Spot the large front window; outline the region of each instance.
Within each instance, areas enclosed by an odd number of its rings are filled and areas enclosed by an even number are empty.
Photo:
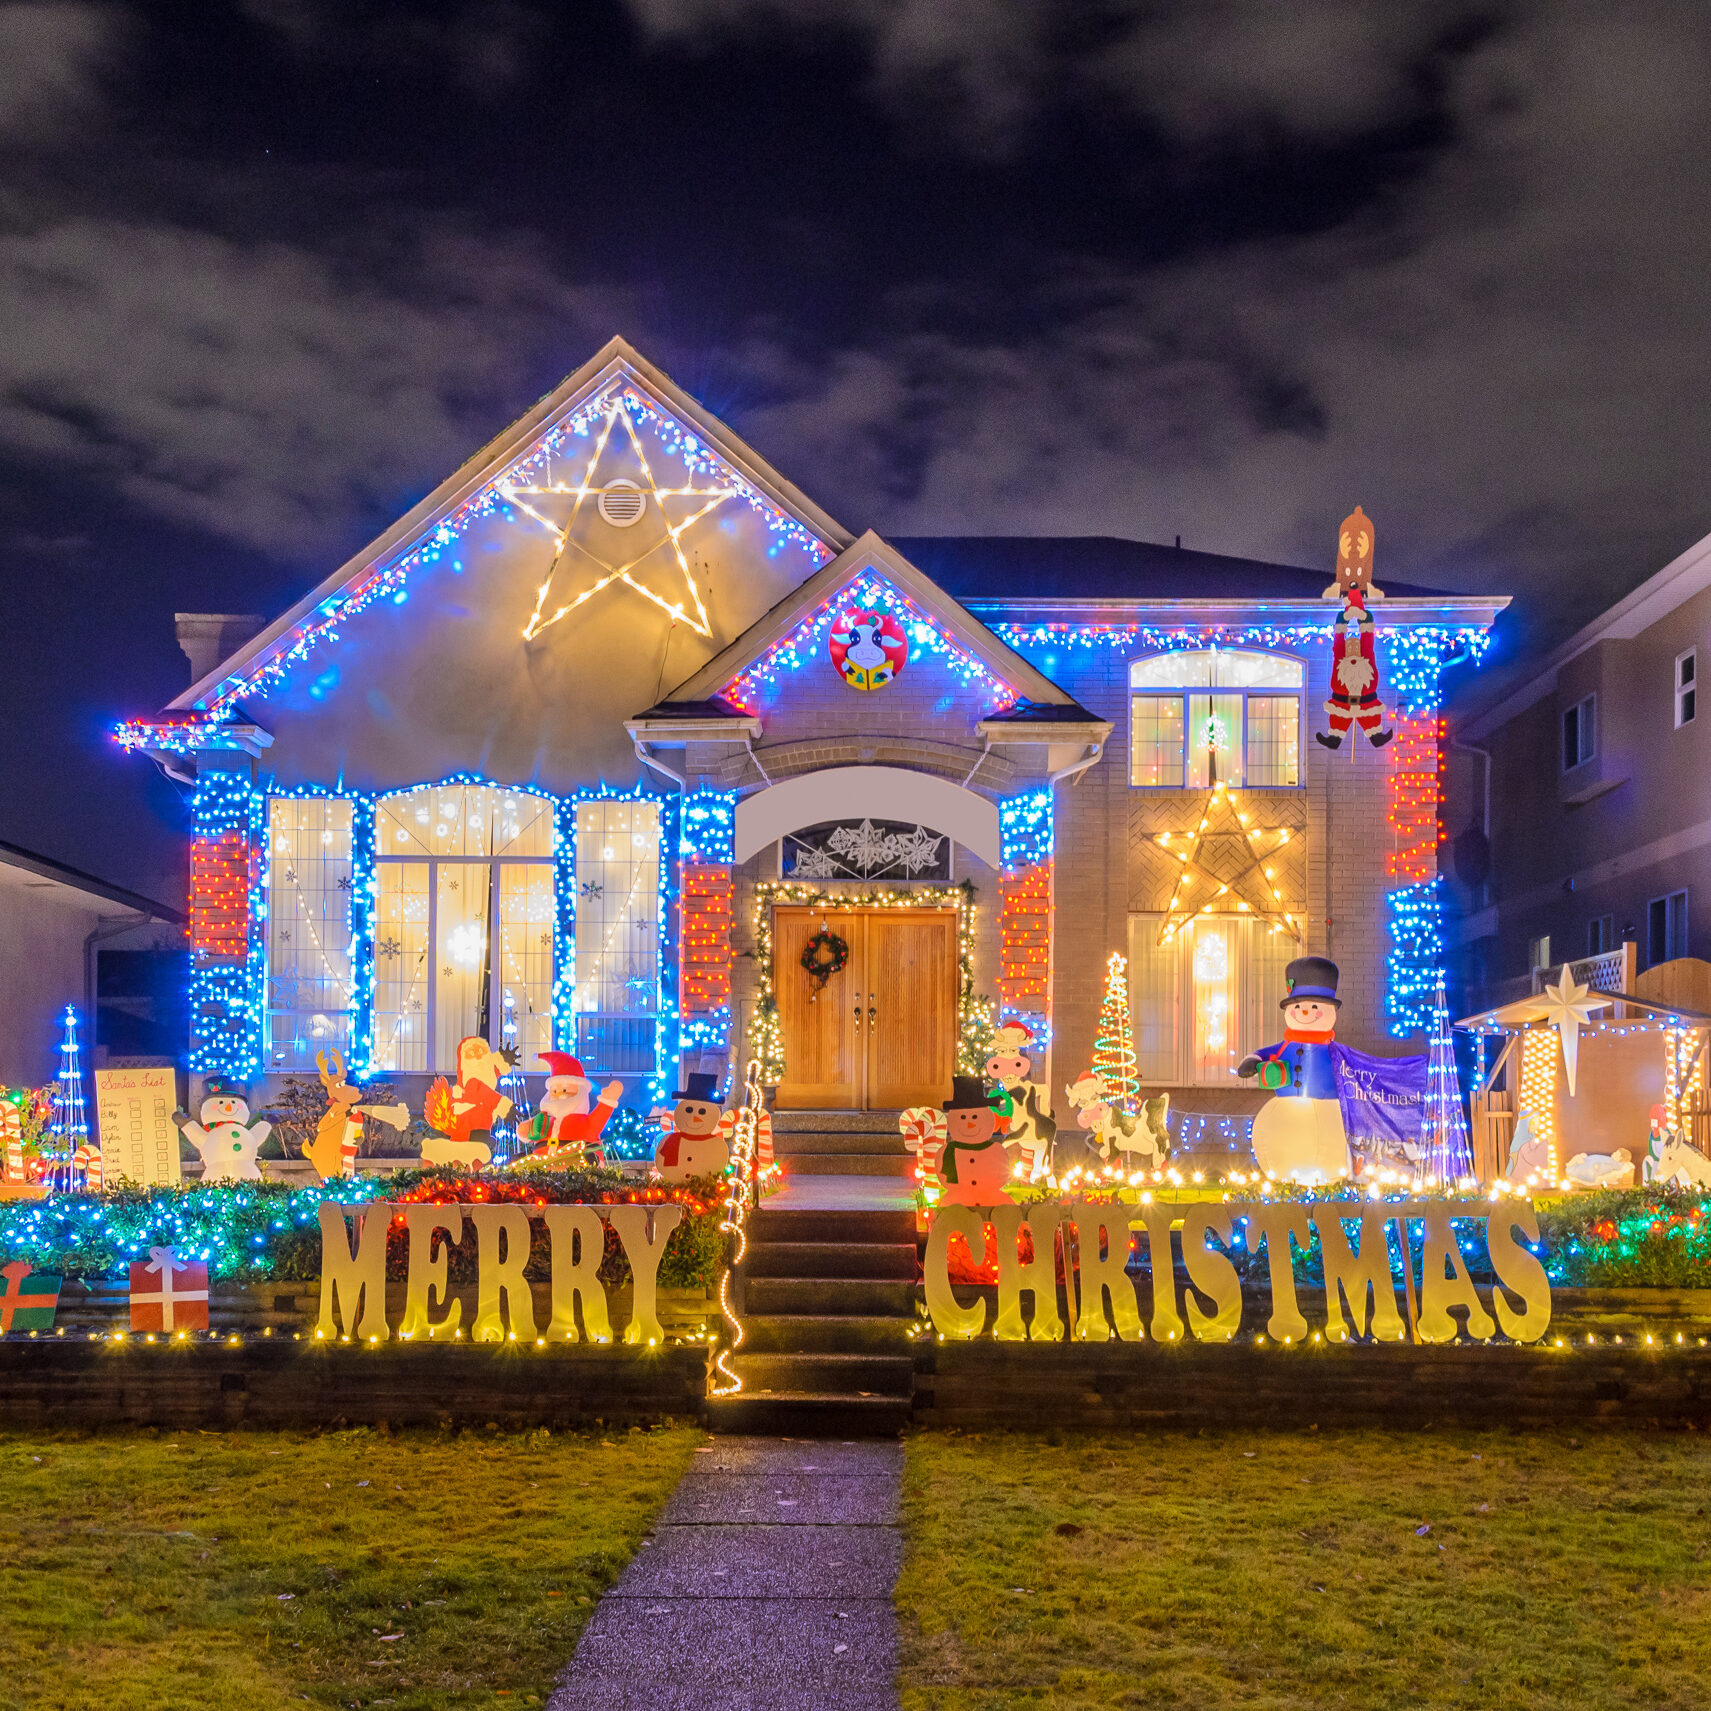
[[[1298,659],[1250,650],[1209,648],[1156,655],[1131,664],[1131,785],[1142,788],[1208,788],[1216,782],[1255,788],[1293,787],[1300,783],[1300,737],[1304,668]]]
[[[377,1071],[422,1072],[455,1069],[457,1042],[469,1035],[514,1045],[525,1068],[553,1044],[551,1026],[555,900],[552,802],[533,794],[485,786],[447,784],[382,798],[376,809],[376,880],[373,1065]]]
[[[272,1072],[312,1070],[315,1054],[335,1048],[348,1055],[352,1029],[352,803],[348,800],[314,797],[298,799],[274,798],[269,802],[267,880],[267,957],[265,1062]]]
[[[590,1070],[620,1074],[651,1074],[655,1070],[659,980],[659,914],[660,828],[657,803],[628,800],[583,801],[576,806],[575,987],[576,1053]]]

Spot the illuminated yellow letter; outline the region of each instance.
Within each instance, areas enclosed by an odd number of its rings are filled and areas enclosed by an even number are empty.
[[[463,1209],[461,1205],[412,1204],[403,1208],[408,1234],[408,1261],[405,1305],[400,1334],[407,1339],[422,1334],[430,1336],[437,1330],[455,1331],[462,1319],[462,1301],[450,1300],[445,1318],[437,1322],[430,1319],[436,1293],[443,1302],[447,1296],[447,1248],[437,1241],[438,1232],[446,1230],[449,1244],[457,1242],[462,1237]]]
[[[1305,1206],[1289,1202],[1259,1202],[1231,1208],[1246,1226],[1245,1239],[1248,1252],[1257,1256],[1259,1241],[1265,1240],[1272,1303],[1267,1331],[1278,1342],[1300,1342],[1308,1335],[1308,1324],[1300,1310],[1294,1275],[1290,1240],[1304,1252],[1310,1247],[1310,1230]]]
[[[1402,1340],[1407,1333],[1397,1307],[1390,1261],[1387,1224],[1396,1209],[1373,1203],[1363,1204],[1360,1211],[1360,1247],[1357,1255],[1352,1249],[1340,1213],[1354,1210],[1331,1201],[1314,1204],[1311,1219],[1319,1232],[1325,1282],[1328,1342],[1341,1342],[1365,1334],[1370,1296],[1372,1336],[1378,1340]],[[1343,1305],[1339,1301],[1339,1288],[1346,1302],[1347,1324]]]
[[[605,1223],[591,1205],[555,1204],[543,1208],[542,1215],[551,1240],[551,1285],[552,1315],[548,1335],[555,1340],[576,1341],[578,1337],[575,1314],[576,1299],[580,1295],[583,1323],[590,1341],[608,1344],[612,1339],[606,1292],[598,1274],[604,1253]]]
[[[982,1298],[966,1309],[958,1302],[950,1283],[948,1272],[948,1244],[953,1233],[963,1233],[972,1255],[984,1255],[985,1213],[970,1206],[941,1204],[934,1210],[923,1267],[925,1301],[932,1322],[939,1333],[964,1339],[978,1337],[986,1324],[986,1304]]]
[[[1488,1250],[1499,1285],[1493,1290],[1493,1305],[1498,1323],[1505,1335],[1518,1342],[1537,1342],[1548,1328],[1552,1310],[1550,1280],[1540,1259],[1514,1240],[1514,1231],[1518,1229],[1529,1243],[1539,1240],[1535,1208],[1528,1201],[1511,1201],[1490,1213],[1488,1225]],[[1522,1297],[1525,1311],[1518,1316],[1509,1306],[1504,1293],[1506,1287]]]
[[[1152,1205],[1142,1208],[1134,1223],[1146,1230],[1152,1290],[1151,1336],[1157,1341],[1174,1341],[1183,1335],[1183,1324],[1176,1307],[1173,1244],[1171,1230],[1178,1210],[1171,1206]]]
[[[476,1316],[471,1334],[473,1340],[504,1341],[505,1333],[501,1313],[501,1298],[513,1333],[520,1338],[536,1336],[532,1292],[523,1272],[530,1255],[531,1235],[528,1216],[520,1206],[505,1204],[470,1205],[468,1215],[477,1232],[478,1284]],[[505,1253],[502,1261],[499,1250],[503,1236]]]
[[[1062,1216],[1062,1204],[1037,1204],[1027,1209],[1008,1202],[992,1207],[991,1218],[996,1233],[998,1309],[992,1333],[998,1340],[1061,1340],[1064,1327],[1057,1310],[1056,1271],[1056,1231]],[[1024,1226],[1032,1233],[1033,1259],[1025,1264],[1019,1257],[1019,1234]],[[1033,1294],[1032,1327],[1025,1329],[1021,1308],[1022,1292]]]
[[[1467,1308],[1467,1333],[1476,1340],[1488,1340],[1497,1328],[1479,1299],[1455,1240],[1447,1201],[1426,1201],[1421,1208],[1424,1229],[1419,1324],[1421,1339],[1432,1343],[1454,1341],[1458,1329],[1448,1310],[1453,1305]]]
[[[386,1242],[394,1207],[383,1203],[346,1207],[323,1200],[318,1211],[322,1237],[321,1298],[318,1334],[325,1339],[337,1337],[336,1313],[341,1313],[347,1333],[362,1339],[387,1340],[391,1334],[386,1321],[385,1292]],[[357,1244],[353,1254],[346,1215],[353,1215],[357,1228]]]
[[[608,1213],[610,1223],[618,1233],[631,1268],[633,1283],[632,1315],[622,1338],[626,1344],[659,1344],[664,1338],[657,1316],[657,1273],[665,1244],[684,1214],[680,1204],[660,1204],[654,1206],[630,1205],[612,1206]]]
[[[1202,1202],[1183,1205],[1182,1251],[1191,1287],[1184,1295],[1188,1324],[1198,1340],[1231,1340],[1238,1332],[1242,1311],[1242,1294],[1239,1276],[1229,1258],[1206,1245],[1209,1232],[1227,1247],[1231,1241],[1232,1230],[1229,1209],[1221,1204]],[[1197,1305],[1195,1289],[1213,1299],[1214,1313],[1207,1316]]]

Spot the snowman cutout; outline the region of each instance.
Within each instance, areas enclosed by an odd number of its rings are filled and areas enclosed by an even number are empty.
[[[693,1071],[687,1078],[687,1088],[673,1093],[672,1127],[657,1147],[653,1173],[663,1182],[679,1182],[724,1172],[729,1164],[729,1150],[720,1130],[723,1102],[717,1091],[718,1075]]]
[[[251,1118],[243,1086],[227,1077],[215,1076],[207,1080],[197,1122],[185,1111],[174,1112],[173,1121],[196,1149],[203,1163],[202,1183],[261,1180],[258,1151],[272,1132],[273,1123],[261,1118]]]

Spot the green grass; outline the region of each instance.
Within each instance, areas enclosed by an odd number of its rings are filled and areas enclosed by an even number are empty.
[[[0,1434],[0,1706],[12,1711],[273,1711],[274,1707],[391,1705],[402,1711],[511,1707],[543,1703],[601,1592],[615,1579],[705,1436],[691,1427],[575,1433],[229,1433]]]
[[[1448,1707],[1479,1711],[1565,1711],[1609,1707],[1686,1711],[1711,1705],[1711,1444],[1693,1436],[1343,1432],[1307,1434],[919,1435],[910,1440],[903,1506],[909,1551],[899,1586],[905,1711],[1159,1707],[1227,1711]]]

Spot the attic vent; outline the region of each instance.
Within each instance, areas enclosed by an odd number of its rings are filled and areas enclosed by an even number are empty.
[[[616,478],[600,494],[597,505],[600,516],[610,525],[621,528],[631,526],[641,518],[646,502],[646,496],[636,483],[624,478]]]

